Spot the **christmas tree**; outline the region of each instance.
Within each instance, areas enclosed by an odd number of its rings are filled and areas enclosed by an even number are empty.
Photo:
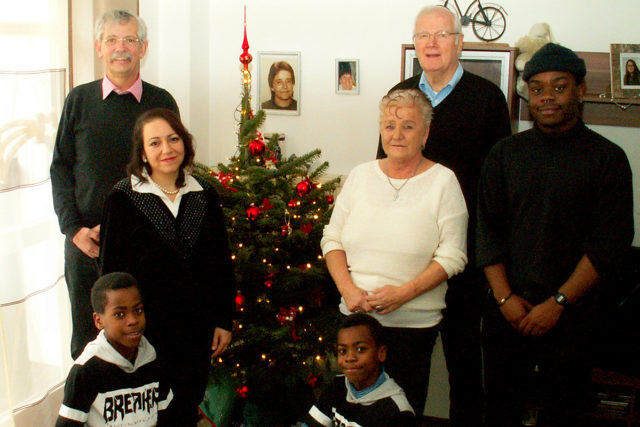
[[[219,164],[214,168],[198,164],[195,173],[207,179],[219,193],[225,215],[238,288],[235,299],[237,319],[234,324],[232,346],[217,360],[213,361],[212,380],[213,384],[226,384],[236,395],[230,424],[267,425],[290,425],[306,413],[313,399],[312,389],[320,385],[326,377],[329,360],[332,354],[331,343],[337,320],[337,292],[328,274],[320,248],[323,227],[329,220],[338,178],[320,184],[320,179],[329,166],[326,161],[314,167],[321,154],[319,149],[300,156],[282,157],[277,134],[266,142],[259,130],[266,118],[263,110],[253,114],[251,107],[251,75],[248,67],[251,60],[245,24],[242,56],[242,97],[237,112],[237,151],[227,164]]]

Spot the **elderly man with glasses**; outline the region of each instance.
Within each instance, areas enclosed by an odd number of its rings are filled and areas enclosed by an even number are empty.
[[[99,276],[96,259],[99,255],[99,230],[104,200],[115,183],[126,176],[125,167],[130,158],[132,129],[138,115],[152,108],[163,107],[178,112],[177,104],[169,92],[140,80],[140,61],[144,56],[148,46],[146,26],[142,19],[124,10],[115,10],[102,15],[95,27],[95,49],[105,68],[105,78],[75,87],[67,96],[58,129],[50,172],[53,191],[54,206],[62,233],[66,235],[65,248],[65,276],[71,302],[73,333],[72,331],[71,354],[74,359],[81,353],[87,343],[96,337],[97,331],[93,323],[90,299],[90,289]]]
[[[415,19],[414,42],[416,54],[422,69],[421,73],[398,84],[391,89],[419,88],[431,102],[434,108],[430,132],[424,151],[425,157],[442,164],[454,171],[463,191],[469,213],[468,238],[468,250],[469,262],[464,272],[449,280],[441,334],[450,381],[450,417],[452,425],[469,427],[481,425],[483,400],[481,373],[480,338],[480,323],[483,301],[486,288],[483,273],[474,267],[477,186],[481,167],[488,152],[495,142],[511,134],[509,114],[504,95],[497,86],[485,79],[463,70],[458,58],[463,48],[463,36],[459,19],[449,10],[440,6],[428,6],[420,11]],[[384,153],[379,145],[378,157],[384,157]],[[421,413],[422,408],[415,408],[417,413]]]

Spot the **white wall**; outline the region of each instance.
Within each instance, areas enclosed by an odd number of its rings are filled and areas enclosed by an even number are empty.
[[[357,164],[374,158],[377,144],[377,103],[386,91],[400,80],[401,44],[411,42],[414,17],[421,7],[442,2],[409,0],[326,0],[320,3],[302,0],[212,0],[140,0],[140,13],[149,26],[150,46],[142,70],[144,79],[168,89],[177,100],[185,122],[198,141],[198,159],[207,163],[222,162],[235,152],[235,109],[239,103],[241,90],[239,61],[243,32],[243,4],[247,7],[248,35],[251,54],[257,59],[258,51],[292,51],[301,53],[301,93],[295,95],[301,101],[301,116],[269,116],[263,131],[286,133],[286,154],[302,154],[320,146],[324,159],[330,161],[332,173],[347,173]],[[507,29],[500,41],[512,45],[537,22],[550,23],[557,41],[577,51],[608,52],[610,43],[640,43],[637,21],[640,11],[639,0],[618,0],[614,3],[600,0],[497,0],[507,11]],[[596,126],[595,130],[622,146],[628,154],[634,173],[636,235],[634,245],[640,244],[640,129]],[[448,406],[446,376],[440,346],[434,354],[430,394],[427,410],[430,415],[446,417]],[[335,95],[335,58],[356,58],[360,60],[361,87],[359,96]],[[464,28],[465,41],[479,41],[468,28]],[[640,114],[640,105],[627,109],[627,114]],[[465,7],[472,0],[459,0]]]
[[[400,79],[401,44],[411,42],[413,20],[420,7],[440,2],[373,0],[326,0],[322,3],[294,0],[189,0],[178,2],[170,0],[140,0],[140,13],[149,25],[150,47],[143,66],[143,78],[171,91],[178,101],[184,120],[198,140],[198,159],[207,163],[223,162],[235,152],[235,110],[240,100],[240,56],[243,31],[243,4],[247,7],[248,34],[251,54],[256,58],[259,51],[292,51],[301,53],[301,93],[295,95],[301,102],[301,116],[269,116],[263,131],[286,133],[286,154],[307,152],[319,146],[323,151],[323,159],[330,161],[331,173],[346,173],[357,164],[374,157],[377,140],[377,104],[382,95]],[[548,22],[559,42],[575,50],[609,52],[609,43],[640,43],[640,34],[635,20],[640,13],[640,3],[636,0],[616,0],[615,7],[603,0],[500,0],[508,14],[506,32],[499,42],[514,44],[536,22]],[[626,149],[634,170],[636,230],[640,230],[640,128],[599,127],[595,129]],[[337,95],[334,88],[335,58],[359,58],[361,70],[361,90],[359,96]],[[464,27],[465,41],[478,41],[469,28]],[[632,106],[626,114],[640,114],[640,106]],[[635,244],[640,245],[640,233],[636,232]],[[252,67],[255,79],[257,75],[256,68]]]

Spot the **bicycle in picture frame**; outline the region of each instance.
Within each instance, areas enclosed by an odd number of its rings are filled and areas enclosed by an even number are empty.
[[[480,0],[475,0],[470,3],[463,15],[457,0],[453,0],[451,7],[450,0],[444,0],[443,6],[453,10],[453,12],[460,16],[461,24],[465,26],[471,24],[474,34],[480,39],[487,42],[494,41],[501,37],[504,33],[506,28],[506,12],[502,6],[495,4],[482,5]]]

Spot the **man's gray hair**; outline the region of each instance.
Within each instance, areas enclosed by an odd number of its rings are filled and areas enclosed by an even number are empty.
[[[433,109],[430,102],[426,97],[424,93],[417,89],[398,89],[390,92],[382,98],[379,105],[380,113],[380,122],[387,109],[391,108],[412,107],[416,108],[419,112],[423,120],[423,123],[427,129],[431,122]]]
[[[415,31],[415,27],[419,18],[424,15],[437,12],[442,13],[448,13],[451,17],[454,27],[453,31],[456,33],[462,34],[462,25],[460,20],[458,16],[453,12],[449,9],[443,6],[435,5],[430,5],[432,6],[427,6],[421,9],[417,15],[414,24],[414,33]],[[456,44],[458,41],[460,37],[456,37]]]
[[[147,42],[147,28],[142,18],[125,10],[110,10],[112,11],[105,12],[96,23],[94,32],[95,40],[99,41],[102,40],[105,25],[112,23],[126,23],[133,18],[137,25],[137,37],[141,43]]]

